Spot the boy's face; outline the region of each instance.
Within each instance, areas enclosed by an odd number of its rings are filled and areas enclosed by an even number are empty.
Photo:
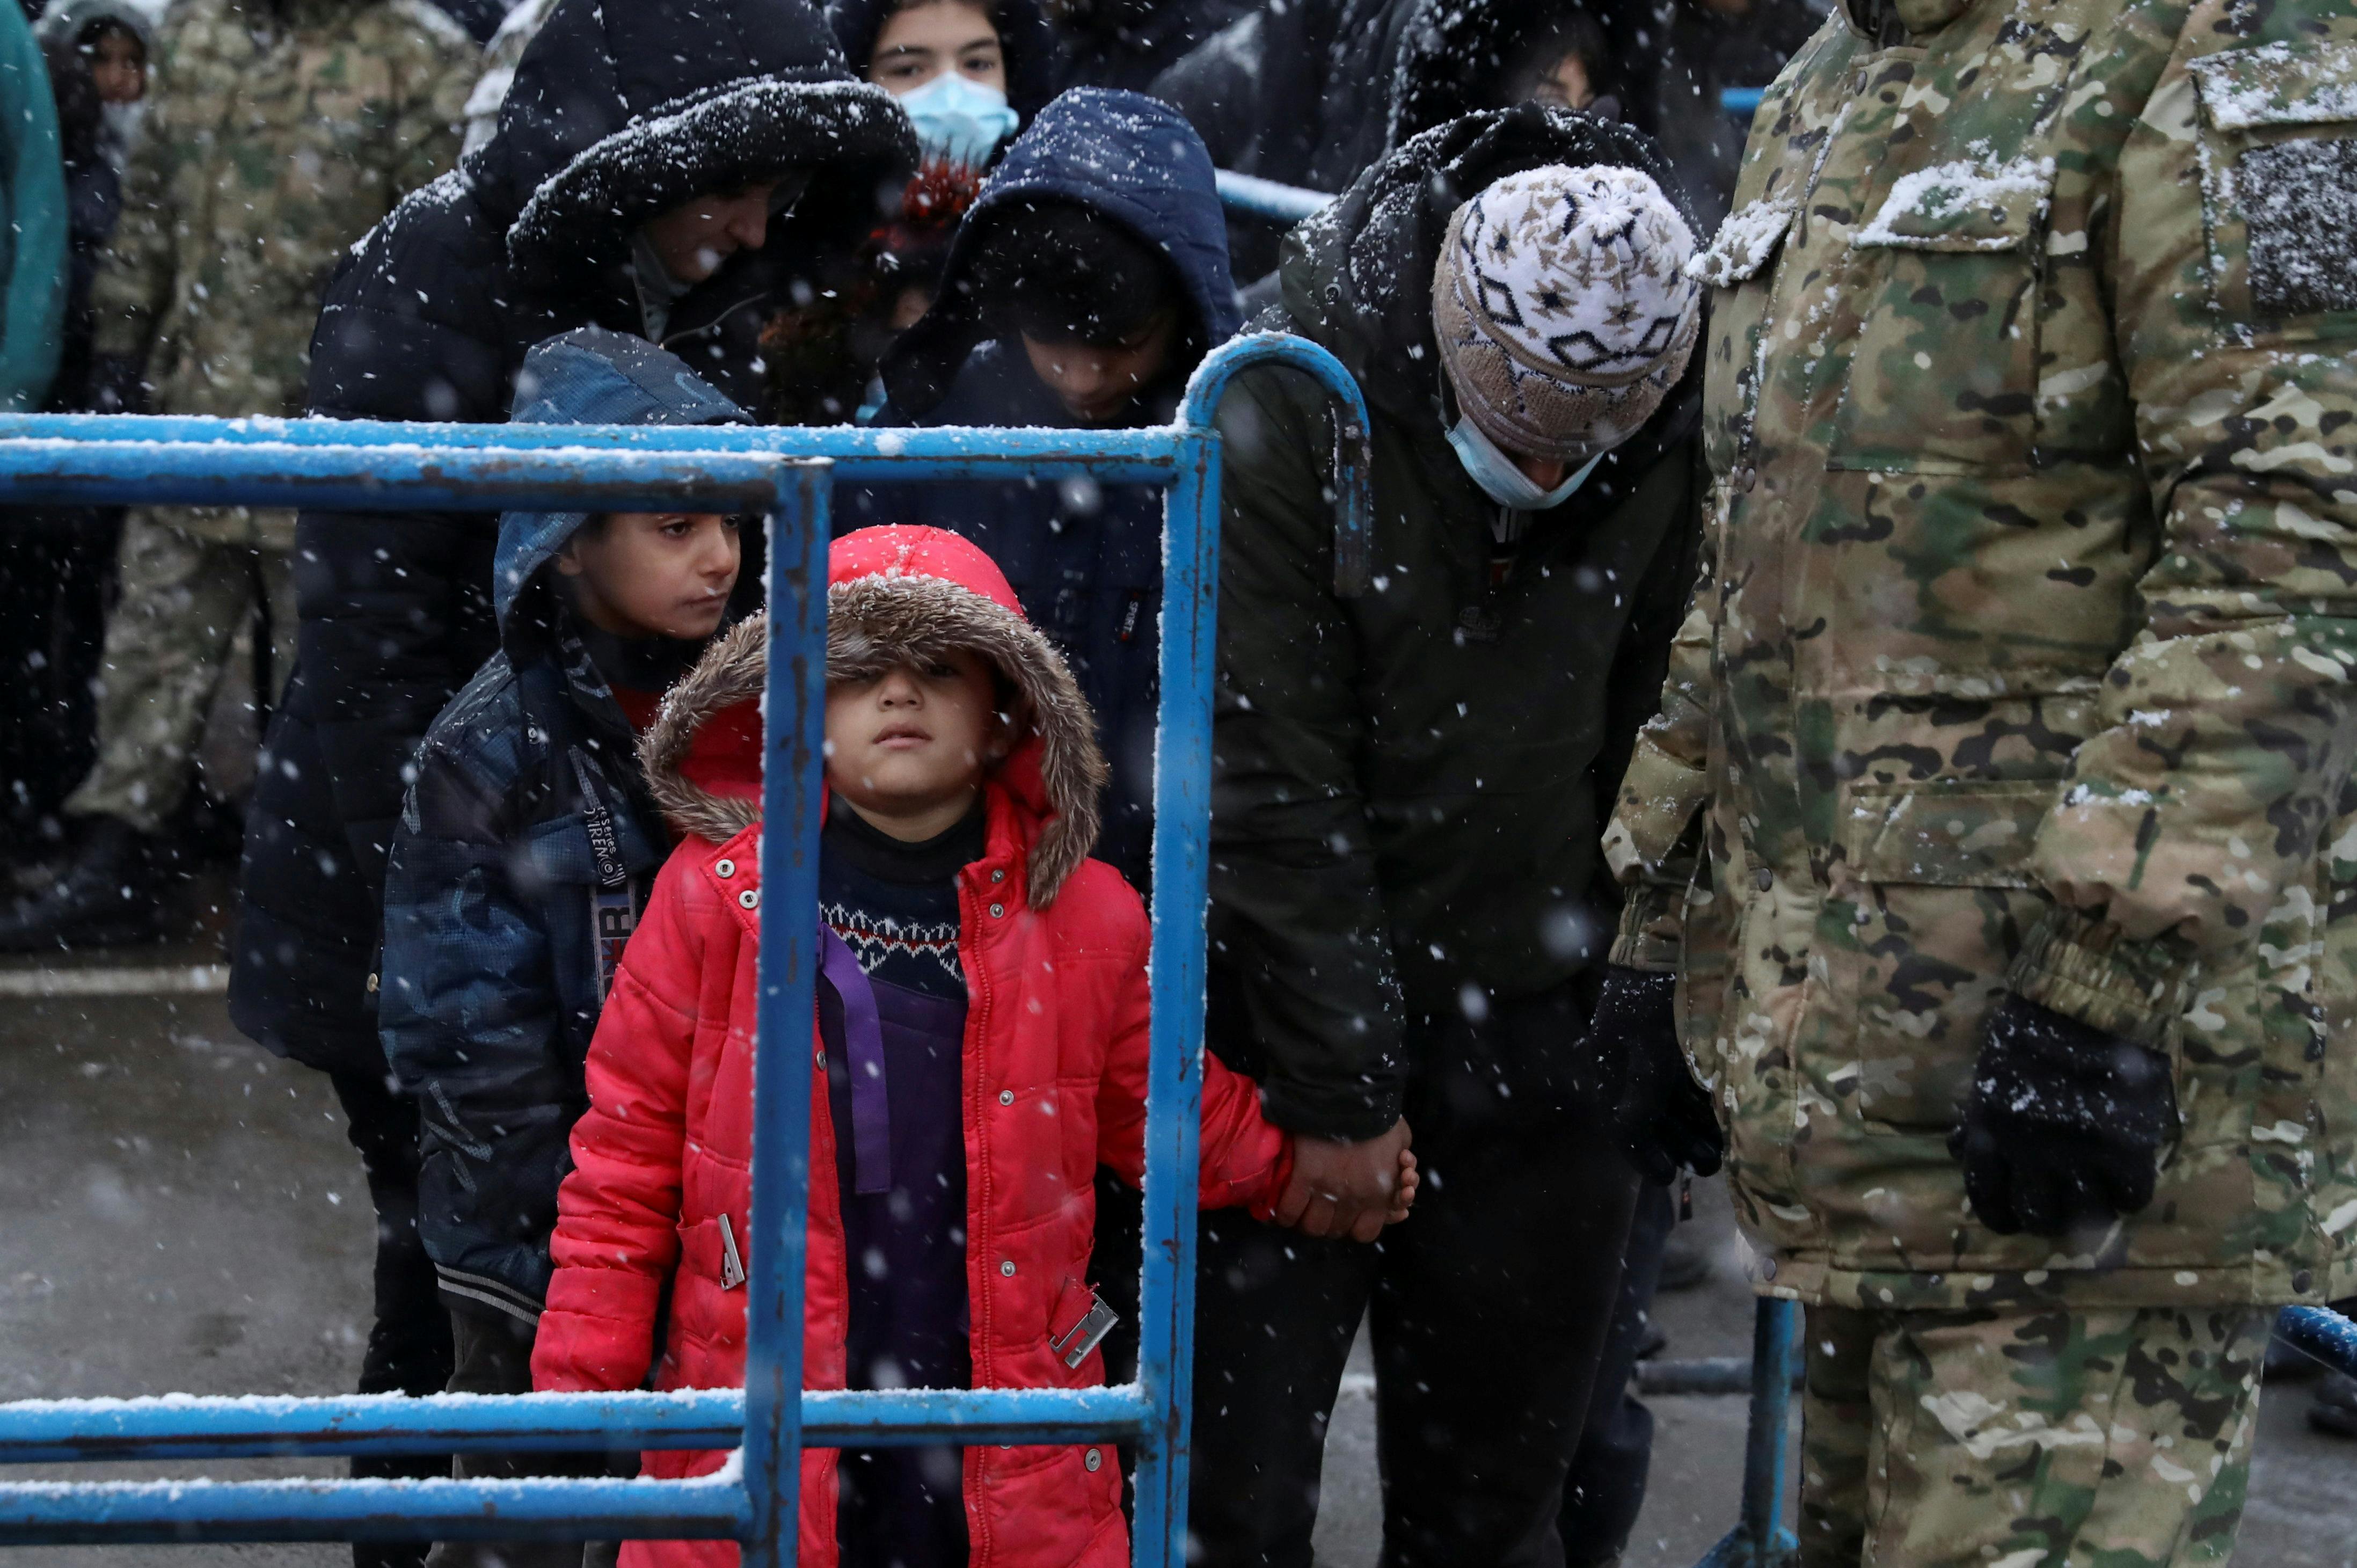
[[[808,173],[797,170],[779,178],[752,183],[735,189],[703,193],[646,220],[641,229],[665,270],[681,285],[700,283],[713,276],[734,253],[765,248],[770,220],[788,210],[808,185]]]
[[[1168,366],[1178,334],[1176,311],[1162,310],[1125,340],[1107,347],[1076,341],[1049,341],[1022,333],[1022,341],[1034,374],[1057,395],[1068,413],[1083,424],[1102,424],[1119,417],[1141,391],[1158,380]]]
[[[1006,725],[996,711],[993,668],[985,657],[958,649],[920,668],[899,664],[877,675],[829,682],[824,721],[827,783],[872,823],[891,833],[894,823],[938,824],[929,832],[895,836],[928,837],[952,825],[966,808],[986,768],[1005,755]]]
[[[662,637],[692,641],[710,637],[720,625],[739,571],[741,553],[737,521],[716,514],[661,513],[606,513],[602,525],[584,526],[554,558],[558,572],[571,581],[576,606],[591,624],[613,635],[630,638]]]

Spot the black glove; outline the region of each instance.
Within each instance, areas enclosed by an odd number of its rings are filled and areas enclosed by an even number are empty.
[[[1962,1122],[1948,1139],[1951,1153],[1963,1165],[1966,1193],[1982,1223],[2002,1235],[2022,1231],[2058,1237],[2083,1225],[2102,1226],[2149,1205],[2154,1192],[2157,1153],[2179,1123],[2169,1065],[2162,1055],[2144,1046],[2109,1035],[2018,995],[2007,994],[1987,1018]]]
[[[1679,1041],[1675,1015],[1675,975],[1610,965],[1589,1028],[1599,1055],[1620,1062],[1620,1089],[1611,1117],[1617,1141],[1631,1165],[1650,1182],[1664,1187],[1673,1182],[1682,1165],[1706,1176],[1718,1171],[1724,1147],[1710,1096],[1695,1082]]]

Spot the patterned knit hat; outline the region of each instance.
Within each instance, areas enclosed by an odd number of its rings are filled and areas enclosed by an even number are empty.
[[[1456,210],[1448,225],[1433,285],[1434,321],[1441,361],[1463,411],[1491,441],[1509,453],[1577,463],[1620,444],[1651,418],[1684,370],[1698,331],[1700,286],[1683,273],[1695,245],[1688,225],[1652,177],[1637,169],[1600,165],[1577,169],[1556,164],[1501,177]]]

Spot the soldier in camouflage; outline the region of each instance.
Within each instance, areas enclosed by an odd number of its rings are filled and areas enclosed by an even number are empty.
[[[1725,1155],[1763,1291],[1809,1305],[1803,1557],[1813,1564],[2222,1563],[2243,1504],[2260,1355],[2277,1304],[2319,1304],[2357,1288],[2357,9],[2347,0],[1846,0],[1766,95],[1727,221],[1695,268],[1714,287],[1705,435],[1714,483],[1705,565],[1663,700],[1626,778],[1606,850],[1631,896],[1598,1020],[1628,1046],[1623,1137],[1654,1175]]]
[[[322,289],[345,252],[403,199],[453,163],[477,51],[452,22],[422,0],[186,0],[163,28],[147,122],[126,172],[124,215],[93,284],[95,378],[104,404],[176,414],[299,416],[306,407],[309,342]],[[281,682],[291,666],[296,617],[288,569],[292,511],[171,507],[134,510],[121,545],[122,603],[107,632],[94,767],[65,805],[81,835],[77,853],[48,894],[0,915],[0,950],[133,940],[153,935],[155,839],[188,789],[194,746],[235,634],[267,594],[272,674]]]

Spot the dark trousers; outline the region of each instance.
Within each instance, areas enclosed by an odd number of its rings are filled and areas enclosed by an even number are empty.
[[[0,528],[0,818],[11,855],[27,859],[57,849],[55,818],[63,800],[89,768],[95,750],[95,703],[91,684],[99,671],[122,514],[118,510],[12,509]]]
[[[1420,1068],[1406,1106],[1424,1179],[1414,1217],[1372,1245],[1307,1240],[1232,1210],[1205,1214],[1200,1226],[1189,1525],[1200,1547],[1196,1568],[1308,1568],[1326,1428],[1351,1340],[1362,1316],[1370,1318],[1376,1367],[1379,1460],[1384,1487],[1384,1568],[1474,1564],[1555,1568],[1566,1560],[1555,1523],[1614,1309],[1637,1180],[1605,1133],[1600,1079],[1580,1049],[1587,1008],[1570,989],[1494,1009],[1482,1024],[1440,1020],[1410,1042]]]
[[[347,1133],[361,1156],[378,1226],[373,1275],[374,1316],[363,1356],[358,1392],[422,1395],[442,1391],[452,1374],[453,1350],[448,1318],[438,1296],[436,1275],[418,1231],[419,1114],[414,1101],[393,1086],[384,1073],[339,1071],[328,1074],[347,1117]],[[450,1475],[450,1455],[354,1457],[351,1471],[356,1477],[426,1477]],[[425,1541],[354,1542],[355,1568],[418,1568],[427,1552]]]
[[[1587,1420],[1566,1484],[1557,1526],[1568,1563],[1606,1563],[1624,1552],[1645,1498],[1653,1434],[1653,1417],[1631,1390],[1637,1358],[1644,1341],[1667,1237],[1677,1218],[1671,1188],[1643,1184],[1639,1191],[1625,1252],[1620,1295],[1593,1388]]]
[[[535,1329],[502,1314],[452,1311],[449,1316],[455,1359],[447,1391],[482,1395],[523,1394],[533,1391],[531,1362]],[[436,1543],[427,1560],[430,1568],[608,1568],[618,1559],[619,1541],[471,1541]],[[451,1473],[460,1479],[509,1479],[525,1477],[632,1477],[639,1473],[636,1451],[600,1453],[460,1454]]]

